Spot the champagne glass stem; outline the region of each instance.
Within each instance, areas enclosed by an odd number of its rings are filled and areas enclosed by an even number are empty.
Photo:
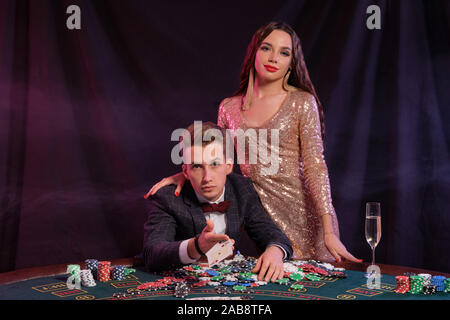
[[[372,250],[372,266],[375,265],[375,246]]]

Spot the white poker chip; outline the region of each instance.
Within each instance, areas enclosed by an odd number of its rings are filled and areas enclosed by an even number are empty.
[[[222,283],[214,281],[210,281],[208,284],[211,286],[218,286]]]
[[[307,261],[301,260],[294,260],[290,262],[297,266],[300,266],[308,263]]]
[[[209,277],[199,277],[198,279],[201,281],[208,281],[209,282],[211,278]]]
[[[236,261],[241,261],[245,260],[245,257],[243,255],[239,254],[238,254],[234,256],[233,260]]]
[[[96,286],[96,283],[93,277],[92,273],[90,269],[82,269],[84,270],[80,270],[80,274],[81,282],[83,286],[92,287]]]
[[[284,272],[298,272],[298,267],[296,266],[291,263],[287,262],[286,261],[283,265],[284,269]]]
[[[327,271],[331,271],[334,270],[334,266],[332,264],[326,263],[323,263],[319,264],[319,267],[326,269]]]

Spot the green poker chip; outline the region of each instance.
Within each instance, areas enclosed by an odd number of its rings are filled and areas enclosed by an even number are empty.
[[[221,275],[222,274],[227,274],[232,273],[231,270],[231,268],[229,267],[225,267],[223,268],[219,271]]]
[[[306,273],[305,278],[311,281],[318,281],[320,280],[320,276],[312,274],[307,274]]]
[[[240,273],[239,273],[238,277],[241,279],[251,279],[254,274],[250,272],[242,272]]]
[[[235,285],[234,287],[233,285],[233,290],[237,291],[242,292],[247,290],[247,287],[239,285]]]
[[[274,282],[281,285],[287,285],[289,283],[289,279],[285,278],[281,278],[283,279],[278,279]]]
[[[292,284],[289,288],[288,290],[291,291],[296,291],[304,289],[304,285],[300,284]]]
[[[289,278],[295,281],[299,281],[303,279],[304,278],[304,274],[300,273],[291,273],[289,276]]]

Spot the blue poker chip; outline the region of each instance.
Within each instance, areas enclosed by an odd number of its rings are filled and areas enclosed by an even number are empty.
[[[223,285],[228,286],[233,286],[237,284],[237,282],[235,281],[226,281],[222,283]]]
[[[247,282],[239,282],[238,284],[239,286],[243,286],[247,287],[251,286],[251,283]]]
[[[219,273],[218,271],[211,269],[204,271],[211,276],[218,276],[220,275],[220,271]]]

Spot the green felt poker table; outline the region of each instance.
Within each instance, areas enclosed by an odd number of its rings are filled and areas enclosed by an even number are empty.
[[[92,287],[81,286],[80,289],[67,289],[66,281],[68,277],[66,264],[18,270],[0,274],[0,300],[147,300],[216,299],[221,297],[212,286],[192,288],[189,294],[183,298],[174,297],[173,290],[159,290],[142,292],[138,294],[117,296],[117,293],[126,293],[128,289],[132,289],[144,283],[163,278],[163,276],[145,271],[141,261],[134,258],[111,260],[111,265],[121,265],[132,267],[135,271],[129,274],[122,280],[112,280],[105,282],[96,281],[96,286]],[[382,264],[378,264],[381,270],[380,284],[375,288],[373,283],[368,285],[365,273],[368,264],[358,264],[347,262],[333,264],[337,267],[346,268],[347,278],[321,277],[320,281],[309,281],[305,278],[297,283],[304,285],[300,291],[289,291],[289,286],[280,284],[270,283],[264,286],[252,288],[253,292],[250,295],[253,300],[383,300],[450,300],[450,293],[439,292],[431,295],[417,294],[398,294],[394,292],[396,285],[395,275],[402,275],[406,272],[417,273],[427,273],[433,275],[441,275],[449,278],[450,274],[427,270]],[[234,291],[226,296],[227,299],[244,297],[242,293]],[[84,269],[84,262],[77,263]]]

